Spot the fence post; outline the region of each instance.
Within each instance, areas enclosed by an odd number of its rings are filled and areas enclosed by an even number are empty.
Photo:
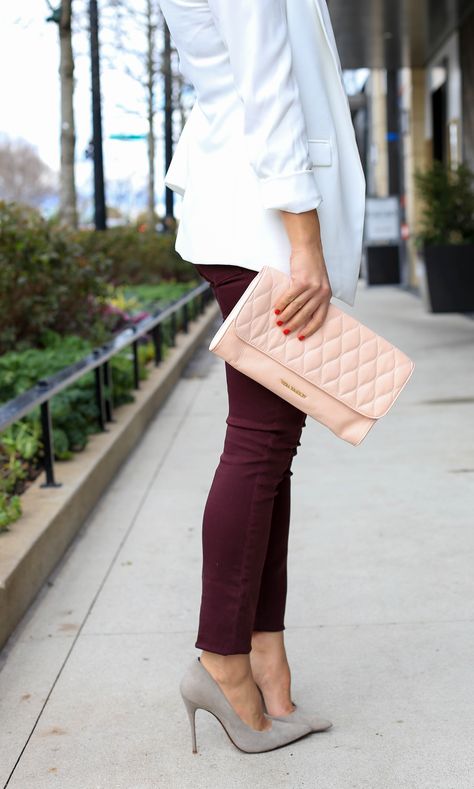
[[[159,365],[162,360],[162,343],[161,324],[159,324],[154,327],[152,334],[154,346],[155,366],[159,366]]]
[[[176,313],[174,310],[171,315],[171,345],[174,346],[176,345]]]
[[[98,416],[99,426],[102,432],[106,430],[106,420],[104,396],[103,364],[95,368],[95,380],[96,400],[98,411]]]
[[[183,306],[183,331],[186,333],[190,332],[189,331],[189,327],[188,325],[189,321],[188,306],[188,302],[185,302]]]
[[[45,473],[46,477],[46,482],[41,484],[41,487],[59,487],[62,483],[56,483],[54,475],[54,454],[50,402],[48,400],[41,404],[42,443],[43,443]],[[46,385],[40,382],[40,387]]]
[[[103,364],[104,376],[104,383],[106,388],[105,401],[105,413],[106,421],[113,421],[113,382],[111,364],[109,359]]]
[[[140,385],[139,372],[139,363],[138,344],[138,340],[135,340],[132,345],[133,351],[133,365],[134,387],[135,389],[139,389]]]

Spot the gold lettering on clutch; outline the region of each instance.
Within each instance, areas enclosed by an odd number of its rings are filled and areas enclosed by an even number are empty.
[[[300,396],[305,398],[307,395],[299,390],[288,382],[283,379],[280,379],[281,383],[294,392]]]

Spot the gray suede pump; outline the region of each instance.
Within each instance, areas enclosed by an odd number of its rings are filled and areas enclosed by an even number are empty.
[[[301,707],[293,701],[295,708],[290,714],[277,716],[268,714],[266,707],[262,691],[259,689],[262,699],[264,711],[267,717],[273,720],[295,722],[306,722],[310,727],[312,732],[318,732],[327,730],[333,726],[332,722],[320,716],[316,713],[311,712]]]
[[[267,715],[271,720],[297,722],[295,721],[307,722],[310,727],[312,732],[319,732],[328,730],[333,726],[332,722],[319,716],[318,714],[306,710],[295,704],[295,710],[287,715],[283,716],[275,716],[268,714]]]
[[[306,720],[298,720],[274,719],[267,715],[265,716],[273,721],[271,729],[259,731],[246,724],[235,711],[218,684],[197,657],[189,666],[180,683],[180,691],[189,716],[191,728],[193,753],[197,753],[195,722],[195,714],[197,709],[203,709],[214,715],[220,722],[233,744],[242,751],[249,753],[258,753],[275,749],[295,741],[311,732],[311,727]]]

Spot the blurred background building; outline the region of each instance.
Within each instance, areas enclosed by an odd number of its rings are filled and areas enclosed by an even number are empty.
[[[450,168],[462,162],[474,167],[474,0],[360,0],[356,3],[345,0],[327,0],[344,69],[371,69],[361,92],[351,97],[351,105],[357,137],[367,176],[368,198],[395,197],[398,205],[400,234],[399,244],[378,252],[389,256],[399,252],[400,280],[408,286],[418,286],[417,254],[412,233],[419,217],[420,203],[414,186],[413,171],[429,166],[433,160],[438,160]]]

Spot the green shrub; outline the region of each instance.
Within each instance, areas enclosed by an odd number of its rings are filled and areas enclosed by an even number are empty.
[[[21,506],[19,496],[16,495],[9,498],[0,492],[0,532],[8,530],[8,525],[17,520],[21,515]]]
[[[30,347],[46,347],[48,329],[61,334],[79,335],[100,345],[114,326],[105,307],[116,285],[148,287],[167,284],[171,290],[175,286],[200,280],[193,265],[182,260],[174,249],[175,233],[140,232],[135,226],[114,228],[105,232],[68,230],[51,220],[45,220],[33,209],[17,204],[0,202],[0,311],[2,319],[0,326],[0,353]]]
[[[50,376],[87,355],[92,347],[91,342],[76,336],[70,336],[62,337],[58,334],[50,330],[43,335],[47,348],[32,348],[21,351],[11,351],[0,357],[0,402],[6,402],[32,387],[41,379]]]
[[[418,246],[427,245],[462,244],[474,244],[474,173],[467,165],[461,164],[455,169],[451,169],[436,160],[428,170],[415,172],[415,182],[418,193],[424,204],[420,228],[416,236]]]
[[[172,280],[168,281],[163,281],[158,284],[138,284],[117,289],[123,292],[125,297],[136,297],[138,307],[146,308],[152,305],[154,309],[165,306],[171,302],[179,298],[198,284],[197,280],[184,283]]]
[[[0,402],[6,402],[51,375],[82,358],[95,346],[107,340],[115,326],[118,330],[129,318],[129,306],[138,312],[152,304],[154,310],[176,299],[199,279],[192,264],[184,262],[174,250],[174,234],[142,233],[132,227],[112,229],[103,234],[92,231],[68,231],[52,221],[45,221],[34,209],[0,201],[0,355]],[[39,408],[0,435],[0,531],[19,516],[21,510],[18,496],[42,468],[42,450]],[[55,458],[66,459],[86,446],[89,435],[99,429],[94,374],[90,372],[51,400]],[[132,348],[127,348],[111,360],[114,407],[133,400],[133,379]],[[140,378],[147,377],[146,364],[153,356],[153,345],[148,342],[139,342]],[[163,353],[165,357],[171,340],[171,323],[169,319],[162,326]],[[184,314],[182,309],[176,314],[176,330],[182,330]],[[189,320],[196,316],[197,305],[188,305]]]
[[[106,276],[109,264],[100,252],[86,251],[79,238],[41,217],[35,210],[17,204],[0,202],[0,311],[2,318],[0,325],[0,353],[13,349],[44,345],[44,334],[48,330],[64,333],[79,334],[97,343],[102,341],[106,333],[101,316],[101,307],[107,296]]]
[[[0,402],[5,402],[32,387],[42,378],[47,378],[86,356],[92,349],[91,343],[81,338],[72,336],[62,337],[57,333],[48,332],[48,347],[44,349],[30,349],[20,352],[10,352],[0,357]],[[53,424],[64,430],[70,437],[71,448],[76,445],[73,435],[67,428],[68,424],[76,424],[74,420],[78,418],[77,425],[80,429],[81,419],[85,418],[85,423],[96,429],[98,425],[98,415],[95,404],[95,380],[93,372],[84,375],[71,386],[54,396],[51,401]],[[114,403],[118,405],[132,400],[133,379],[132,348],[126,348],[111,360]],[[139,344],[140,376],[144,379],[147,374],[145,366],[150,357],[151,347],[146,344]]]
[[[8,526],[21,510],[16,498],[24,489],[30,480],[34,479],[42,468],[43,450],[41,439],[40,409],[36,408],[27,416],[0,434],[0,531]],[[41,378],[47,377],[86,355],[92,348],[86,340],[76,337],[63,338],[50,332],[48,336],[49,346],[46,350],[32,349],[22,352],[13,352],[0,357],[0,402],[11,399],[24,390],[30,388]],[[69,387],[53,397],[51,401],[51,410],[55,459],[68,460],[74,451],[80,451],[86,446],[89,435],[99,431],[98,409],[95,398],[95,373],[87,373]],[[133,358],[131,348],[127,348],[111,360],[114,407],[133,401]],[[146,365],[153,355],[152,343],[139,344],[139,375],[141,380],[148,376]]]
[[[183,260],[175,250],[175,235],[171,233],[159,234],[152,232],[141,232],[134,225],[108,229],[104,234],[93,231],[79,231],[77,238],[79,243],[89,255],[103,255],[109,260],[108,279],[115,285],[134,284],[139,283],[156,284],[164,280],[174,280],[178,282],[187,282],[196,278],[196,271],[193,265]]]

